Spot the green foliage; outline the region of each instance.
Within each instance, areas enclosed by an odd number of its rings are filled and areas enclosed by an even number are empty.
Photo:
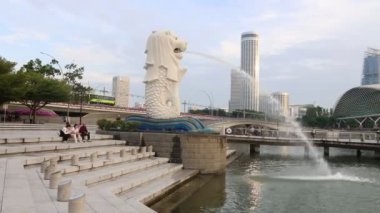
[[[34,61],[30,61],[20,69],[20,71],[16,73],[16,78],[19,82],[15,90],[15,99],[19,101],[30,109],[32,113],[32,121],[35,122],[35,112],[43,107],[47,104],[53,102],[65,102],[68,100],[70,92],[70,88],[65,81],[59,80],[53,78],[56,73],[56,69],[51,70],[51,66],[44,65],[37,59]]]
[[[122,131],[136,131],[140,125],[140,123],[136,122],[125,122],[121,120],[119,120],[112,121],[105,119],[100,119],[102,120],[98,120],[97,123],[98,127],[102,130]]]
[[[317,107],[309,107],[306,112],[306,115],[302,117],[302,124],[305,126],[323,128],[327,128],[334,127],[335,123],[335,119],[332,115],[331,111],[330,111],[319,106],[315,106]]]
[[[203,108],[205,109],[193,110],[189,110],[189,113],[193,114],[206,115],[211,115],[211,109],[207,108]],[[215,116],[228,116],[228,114],[224,109],[214,108],[216,109],[212,109],[212,115]]]
[[[9,61],[4,58],[0,56],[0,75],[9,74],[14,71],[14,70],[16,63],[14,62]]]
[[[57,61],[53,59],[50,64],[42,64],[42,61],[38,58],[34,60],[31,60],[24,65],[23,66],[21,69],[22,72],[31,72],[38,73],[44,76],[45,77],[54,77],[62,74],[60,70],[52,66],[57,63],[59,63]]]
[[[0,86],[1,90],[0,95],[0,105],[1,105],[7,102],[15,100],[14,99],[14,95],[15,90],[14,90],[16,83],[16,79],[14,76],[14,70],[16,63],[14,62],[9,61],[4,58],[0,57]]]

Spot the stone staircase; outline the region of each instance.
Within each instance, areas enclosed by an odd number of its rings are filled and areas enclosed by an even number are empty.
[[[1,213],[44,212],[48,213],[59,212],[82,212],[81,209],[87,212],[155,212],[143,204],[148,204],[174,188],[179,184],[191,178],[197,174],[198,170],[184,170],[182,164],[169,163],[169,158],[156,157],[151,146],[146,147],[126,146],[125,141],[113,140],[111,135],[93,135],[92,142],[80,143],[61,143],[59,137],[45,137],[34,138],[22,135],[18,138],[2,138],[0,133],[0,192],[1,196],[0,209]],[[68,203],[57,201],[58,186],[61,190],[65,188],[70,190]],[[64,186],[65,182],[69,187]]]

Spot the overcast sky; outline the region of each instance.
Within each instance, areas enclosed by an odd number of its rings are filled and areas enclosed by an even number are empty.
[[[260,90],[267,93],[278,91],[289,92],[291,104],[304,104],[313,103],[326,107],[333,107],[338,98],[347,90],[360,84],[364,53],[367,47],[380,48],[380,0],[296,0],[292,1],[274,0],[216,0],[212,1],[196,0],[183,1],[179,0],[137,0],[133,1],[119,0],[106,1],[101,0],[2,0],[0,8],[0,55],[21,65],[34,58],[40,58],[46,63],[50,61],[49,57],[40,53],[45,52],[55,57],[62,65],[73,62],[85,67],[85,83],[96,89],[111,89],[112,76],[125,75],[131,77],[131,94],[144,95],[144,87],[143,83],[146,39],[153,30],[171,30],[188,42],[188,50],[210,55],[221,60],[216,60],[191,54],[185,54],[182,65],[189,70],[181,83],[181,99],[203,105],[209,105],[208,93],[213,97],[215,106],[227,107],[230,96],[230,69],[240,66],[240,36],[243,31],[254,31],[260,35]],[[133,98],[132,102],[144,101],[138,98]]]

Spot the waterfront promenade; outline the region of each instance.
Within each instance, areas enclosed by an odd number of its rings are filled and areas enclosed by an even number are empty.
[[[75,143],[71,141],[63,144],[57,134],[61,124],[53,124],[48,128],[44,126],[23,125],[12,129],[6,128],[0,129],[0,197],[2,201],[0,205],[0,213],[44,212],[48,213],[57,212],[67,212],[71,213],[88,212],[144,212],[148,213],[156,212],[145,205],[156,200],[166,192],[173,189],[179,184],[198,174],[198,170],[184,169],[182,164],[174,163],[169,163],[169,159],[164,157],[157,157],[152,146],[141,147],[135,146],[127,146],[125,140],[114,140],[113,136],[95,134],[95,126],[90,126],[91,142]]]

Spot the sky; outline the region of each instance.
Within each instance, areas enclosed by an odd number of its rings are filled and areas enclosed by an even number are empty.
[[[146,41],[151,32],[157,30],[171,30],[188,43],[188,52],[183,55],[182,66],[188,70],[181,83],[180,94],[182,101],[208,106],[212,102],[215,107],[227,108],[230,97],[230,70],[240,66],[240,37],[242,32],[253,31],[259,34],[260,68],[260,89],[262,93],[289,92],[290,104],[314,104],[326,107],[333,107],[341,95],[349,89],[360,85],[364,54],[368,47],[380,48],[380,1],[376,0],[236,0],[173,0],[114,0],[110,1],[94,0],[2,0],[0,8],[0,56],[15,62],[20,66],[32,59],[39,58],[47,64],[52,59],[40,52],[47,53],[57,59],[62,66],[73,62],[85,68],[83,83],[97,90],[112,90],[112,76],[129,76],[131,80],[130,93],[140,96],[144,95],[144,86],[142,82],[145,72],[143,68],[146,56],[144,53]],[[131,104],[145,101],[139,97],[132,97]],[[190,53],[202,53],[210,58]]]

